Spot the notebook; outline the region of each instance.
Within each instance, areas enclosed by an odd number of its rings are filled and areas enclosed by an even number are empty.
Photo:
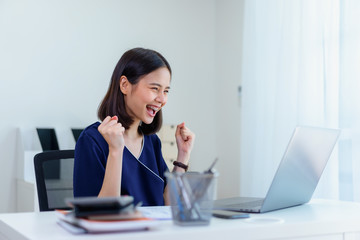
[[[243,212],[256,213],[261,213],[300,205],[308,202],[311,198],[315,190],[324,169],[340,134],[340,130],[336,129],[319,128],[315,127],[296,127],[273,179],[265,198],[239,197],[214,200],[214,209],[223,209]]]

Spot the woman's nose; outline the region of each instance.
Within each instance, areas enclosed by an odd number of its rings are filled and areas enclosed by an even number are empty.
[[[158,94],[156,100],[157,101],[161,103],[165,103],[166,102],[166,98],[167,98],[165,94],[166,93],[162,93],[162,92]]]

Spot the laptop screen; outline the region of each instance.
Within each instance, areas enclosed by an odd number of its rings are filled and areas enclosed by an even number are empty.
[[[265,198],[261,211],[268,211],[302,204],[308,202],[311,198],[328,161],[339,136],[341,130],[332,129],[309,127],[297,127],[294,131],[271,185]]]

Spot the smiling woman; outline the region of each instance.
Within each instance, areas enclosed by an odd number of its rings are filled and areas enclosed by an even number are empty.
[[[101,197],[108,196],[130,195],[134,197],[135,202],[142,202],[144,206],[155,205],[163,205],[168,203],[168,198],[166,181],[164,174],[168,169],[161,152],[161,142],[155,133],[160,130],[162,123],[162,109],[166,104],[170,87],[171,69],[166,59],[159,53],[150,49],[136,48],[128,51],[121,57],[113,73],[109,88],[98,110],[98,117],[102,122],[96,122],[85,129],[80,136],[75,147],[74,182],[74,196],[97,196]],[[175,135],[178,149],[177,162],[184,164],[182,166],[187,166],[193,146],[195,135],[182,123],[177,126]],[[187,169],[176,165],[173,171],[183,172]]]

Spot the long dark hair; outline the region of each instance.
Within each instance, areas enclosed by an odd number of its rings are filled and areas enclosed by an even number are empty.
[[[165,58],[159,53],[151,49],[135,48],[124,53],[118,62],[113,72],[108,90],[98,109],[98,118],[102,121],[108,116],[118,116],[118,119],[125,129],[128,129],[133,122],[133,120],[126,111],[124,97],[123,93],[120,90],[120,80],[121,76],[126,76],[129,82],[133,85],[138,84],[140,77],[141,77],[154,71],[162,67],[166,67],[169,71],[171,76],[171,69],[169,64]],[[148,124],[142,123],[139,127],[138,131],[146,135],[155,133],[159,131],[162,125],[162,109],[156,115],[152,123]]]

